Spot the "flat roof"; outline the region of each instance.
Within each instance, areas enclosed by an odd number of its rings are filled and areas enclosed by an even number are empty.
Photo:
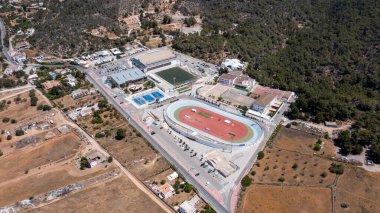
[[[269,93],[265,93],[255,100],[254,104],[257,105],[265,107],[277,97],[277,95]]]
[[[122,71],[118,73],[113,74],[110,76],[118,85],[123,84],[127,82],[133,81],[141,79],[145,77],[145,75],[141,70],[137,68],[132,68],[134,69],[129,69]]]
[[[251,107],[251,106],[255,101],[256,100],[246,95],[241,94],[233,89],[230,89],[226,91],[221,95],[222,98],[232,102],[235,104],[241,105],[244,106]]]
[[[139,60],[142,64],[147,65],[152,64],[165,60],[171,59],[176,57],[174,53],[169,49],[157,49],[159,50],[155,50],[142,55],[136,56],[135,59]]]
[[[214,167],[226,177],[230,176],[230,175],[236,171],[239,167],[230,161],[229,161],[223,156],[222,156],[220,152],[216,150],[214,150],[205,155],[205,157],[212,165]]]

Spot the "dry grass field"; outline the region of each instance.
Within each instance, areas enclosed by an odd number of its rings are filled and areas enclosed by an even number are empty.
[[[367,172],[362,169],[347,164],[343,175],[337,176],[329,172],[329,168],[332,162],[329,157],[334,156],[334,147],[331,141],[322,139],[323,143],[323,148],[318,152],[313,150],[314,145],[318,139],[316,136],[296,130],[282,127],[272,143],[264,149],[265,157],[257,162],[253,167],[249,175],[253,180],[253,184],[247,188],[243,195],[238,211],[247,213],[254,212],[332,212],[332,192],[331,187],[336,183],[335,198],[335,207],[336,212],[380,212],[380,174]]]
[[[13,95],[13,94],[22,92],[28,90],[28,88],[23,88],[19,89],[15,89],[10,91],[2,91],[0,94],[0,99],[3,99]]]
[[[346,167],[345,173],[339,177],[337,184],[336,193],[336,200],[335,204],[336,212],[380,212],[380,173],[374,173],[366,171],[360,168],[350,167]],[[341,204],[347,204],[349,208],[342,208]]]
[[[248,189],[244,198],[244,203],[243,212],[250,213],[272,213],[284,212],[323,213],[331,212],[331,192],[329,189],[325,188],[297,187],[281,186],[264,186],[256,185]]]
[[[317,152],[313,150],[314,143],[315,144],[319,138],[323,143],[323,149],[317,154],[325,156],[330,155],[335,155],[333,142],[326,140],[315,135],[312,135],[308,133],[293,129],[287,128],[282,128],[282,133],[278,134],[273,144],[274,147],[289,151],[298,152],[304,154],[312,155]]]
[[[79,119],[77,122],[81,127],[87,130],[90,134],[95,136],[96,133],[105,132],[109,132],[110,135],[102,138],[97,138],[97,140],[105,149],[125,167],[141,180],[144,180],[162,172],[170,168],[169,162],[152,148],[149,144],[133,127],[129,125],[128,121],[123,118],[113,107],[107,106],[100,115],[103,121],[101,124],[92,124],[91,121],[94,117],[90,116],[83,119]],[[70,102],[66,99],[72,97],[66,96],[60,100],[66,106],[72,108],[82,107],[84,100],[89,100],[97,102],[101,99],[101,95],[96,95],[95,98],[88,96],[75,100],[73,105],[66,105]],[[126,137],[122,140],[116,140],[115,136],[117,129],[124,129],[126,132]]]
[[[127,141],[120,141],[114,142],[107,140],[100,140],[101,144],[109,151],[109,153],[119,160],[119,162],[141,180],[145,180],[170,168],[170,164],[160,154],[155,152],[143,138],[134,136],[136,137],[129,137]]]
[[[42,111],[38,111],[36,106],[32,107],[30,104],[29,92],[27,92],[20,95],[21,100],[18,104],[14,100],[17,96],[7,99],[5,100],[7,101],[11,101],[11,103],[7,105],[6,109],[0,112],[0,129],[9,129],[20,124],[21,123],[29,121],[43,113]],[[37,105],[41,105],[48,104],[36,91],[36,96],[38,99]],[[17,121],[17,123],[11,124],[11,122],[6,122],[8,123],[1,122],[1,120],[5,117],[18,120]]]
[[[35,169],[42,166],[46,164],[52,163],[62,159],[72,157],[77,152],[78,152],[81,144],[78,137],[73,133],[68,133],[70,134],[63,135],[46,142],[40,146],[33,149],[24,150],[5,157],[0,158],[0,182],[8,180],[24,174],[26,170]]]
[[[78,166],[80,157],[86,154],[86,150],[94,148],[88,146],[74,132],[69,132],[63,135],[55,128],[64,124],[72,125],[56,108],[45,112],[36,110],[36,107],[31,107],[28,92],[19,95],[22,101],[16,104],[12,96],[10,103],[0,114],[0,121],[5,117],[16,119],[16,123],[0,122],[0,130],[5,128],[14,134],[14,130],[26,125],[40,121],[49,123],[49,127],[44,129],[30,128],[21,136],[13,136],[11,140],[4,140],[7,134],[2,134],[3,139],[0,145],[0,149],[4,150],[4,155],[0,157],[0,207],[10,205],[22,200],[45,193],[58,188],[83,181],[93,181],[91,178],[107,173],[117,168],[111,163],[102,163],[90,169],[80,170]],[[33,211],[40,212],[50,212],[58,206],[63,205],[60,212],[124,212],[128,211],[133,212],[161,212],[162,210],[154,201],[134,185],[126,176],[106,183],[100,182],[90,187],[66,196],[62,200]],[[111,133],[108,137],[100,139],[104,144],[113,145],[122,145],[119,147],[110,146],[121,159],[125,155],[129,158],[123,163],[127,166],[137,158],[145,158],[147,170],[140,173],[148,177],[151,171],[155,172],[157,170],[149,170],[162,162],[168,168],[165,160],[160,158],[114,109],[108,107],[100,114],[104,120],[104,124],[91,124],[91,117],[78,121],[80,125],[94,135],[100,131],[107,131]],[[61,106],[72,108],[98,102],[101,96],[88,96],[75,101],[67,96],[59,101]],[[117,141],[114,137],[118,128],[126,129],[127,137],[121,141]],[[36,92],[38,99],[38,104],[49,104]],[[17,144],[26,145],[17,148]],[[31,142],[19,141],[26,139]],[[47,135],[53,135],[48,140]],[[130,147],[135,151],[129,151]]]
[[[35,213],[48,212],[64,213],[73,212],[127,212],[146,213],[144,212],[155,213],[164,212],[161,208],[142,192],[128,179],[124,176],[122,176],[109,182],[106,182],[97,186],[86,189],[46,206],[39,208],[30,210],[27,212],[37,212]]]
[[[108,172],[115,168],[114,166],[106,167],[108,168],[99,167],[92,169],[90,173],[84,171],[80,171],[84,175],[73,175],[69,170],[79,170],[73,165],[65,165],[46,171],[42,172],[41,174],[25,175],[9,182],[5,184],[0,184],[0,206],[8,205],[24,199],[56,189],[83,180]]]
[[[253,178],[255,183],[280,184],[279,178],[283,177],[284,178],[283,182],[287,184],[296,185],[319,186],[328,186],[332,184],[335,178],[335,175],[329,173],[328,169],[331,164],[330,160],[314,155],[313,145],[314,145],[318,138],[312,135],[295,130],[286,128],[282,128],[273,143],[264,150],[265,155],[264,159],[258,161],[252,169],[256,174]],[[326,178],[321,176],[322,172],[326,174]]]

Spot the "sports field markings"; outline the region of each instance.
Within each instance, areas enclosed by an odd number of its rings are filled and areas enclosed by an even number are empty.
[[[169,83],[175,86],[191,81],[196,79],[196,77],[190,73],[178,67],[174,67],[172,68],[157,72],[155,74]]]

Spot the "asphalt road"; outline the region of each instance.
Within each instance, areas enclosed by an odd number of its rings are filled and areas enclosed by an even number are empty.
[[[0,19],[0,23],[1,39],[2,51],[8,62],[13,65],[17,65],[17,64],[12,58],[9,54],[8,51],[7,46],[6,48],[5,42],[9,42],[8,41],[4,41],[6,37],[6,31],[4,23],[2,19]]]
[[[152,138],[150,134],[149,134],[135,121],[131,117],[125,110],[121,108],[119,104],[105,91],[91,75],[86,75],[88,80],[107,98],[108,102],[114,106],[125,118],[129,120],[130,123],[141,133],[144,138],[148,140],[150,144],[164,156],[170,163],[176,167],[181,174],[185,177],[187,181],[194,185],[203,199],[211,205],[217,212],[221,213],[225,213],[230,212],[230,209],[225,208],[222,204],[217,201],[212,195],[210,195],[208,191],[204,189],[204,187],[184,168],[169,154]],[[83,73],[84,71],[83,67],[80,69]]]

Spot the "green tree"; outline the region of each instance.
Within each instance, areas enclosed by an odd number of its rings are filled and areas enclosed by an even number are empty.
[[[103,132],[99,132],[95,134],[96,139],[97,138],[101,138],[105,137],[105,134]]]
[[[168,15],[164,15],[163,22],[163,24],[170,24],[172,21],[172,17]]]
[[[83,156],[82,156],[80,160],[80,169],[83,170],[86,168],[91,168],[91,166],[87,158]]]
[[[42,108],[43,111],[50,111],[51,110],[51,106],[47,105],[43,105]]]
[[[252,180],[247,174],[246,177],[245,175],[241,181],[241,185],[244,187],[248,187],[250,184],[251,186]]]
[[[103,123],[103,119],[100,117],[94,117],[91,121],[92,124],[98,124]]]
[[[201,210],[201,213],[216,213],[216,211],[208,204],[204,205],[206,206]]]
[[[193,185],[189,184],[190,183],[185,183],[184,187],[184,191],[187,193],[190,193],[193,189]]]
[[[344,166],[342,164],[332,163],[329,169],[329,171],[332,173],[336,173],[334,174],[340,175],[344,173]]]
[[[260,151],[258,154],[258,155],[257,159],[260,160],[264,158],[264,156],[265,156],[263,151]]]
[[[188,28],[189,27],[194,26],[197,22],[194,16],[192,16],[188,18],[185,18],[184,22]]]
[[[121,140],[125,138],[126,136],[126,130],[124,129],[118,129],[116,133],[115,138],[117,140]]]
[[[24,135],[24,131],[21,129],[19,129],[15,131],[15,135],[17,136],[21,136]]]
[[[113,160],[112,156],[109,156],[107,160],[108,163],[111,163]]]
[[[38,101],[38,98],[34,96],[33,95],[30,99],[30,102],[31,106],[36,106]]]

